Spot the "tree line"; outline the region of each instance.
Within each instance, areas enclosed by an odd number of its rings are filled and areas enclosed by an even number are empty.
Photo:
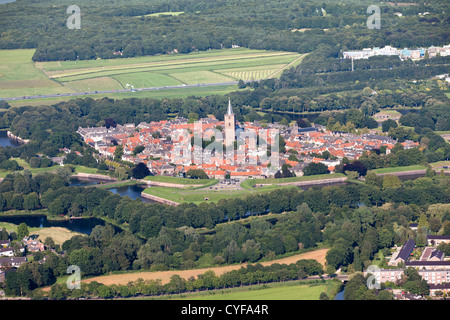
[[[106,217],[122,228],[115,228],[110,225],[95,227],[89,236],[75,236],[63,243],[61,249],[65,252],[64,256],[57,255],[45,261],[46,278],[40,280],[30,278],[26,285],[31,290],[52,281],[65,273],[68,265],[79,265],[83,276],[99,275],[113,271],[146,269],[153,270],[175,270],[192,268],[205,258],[213,265],[240,263],[257,263],[261,258],[272,259],[285,253],[314,248],[320,243],[331,248],[326,255],[327,273],[332,273],[339,267],[349,272],[360,271],[370,263],[377,251],[390,248],[394,243],[400,245],[410,237],[414,237],[418,246],[426,244],[426,232],[422,229],[414,233],[408,227],[410,222],[421,220],[423,225],[435,232],[450,232],[450,212],[446,209],[437,209],[433,207],[450,202],[447,177],[440,175],[402,182],[387,175],[379,182],[377,177],[368,178],[364,184],[352,184],[336,187],[311,188],[305,191],[295,188],[285,190],[282,196],[277,192],[208,204],[185,204],[175,207],[158,204],[144,204],[139,200],[131,200],[101,189],[62,186],[60,179],[53,174],[47,173],[45,178],[28,178],[37,181],[37,189],[32,189],[33,181],[19,177],[17,182],[10,176],[0,184],[0,188],[27,187],[20,192],[39,191],[42,205],[52,214]],[[243,219],[226,224],[220,222],[246,217],[247,212],[261,214],[258,218],[250,220]],[[384,203],[392,203],[390,208],[379,207]],[[272,212],[274,216],[264,216],[265,212]],[[37,272],[23,271],[31,276]],[[211,231],[202,230],[206,225]],[[43,268],[35,265],[29,268]]]
[[[184,53],[200,50],[227,48],[236,45],[257,49],[281,50],[299,52],[311,52],[322,44],[341,45],[343,50],[364,48],[372,45],[381,47],[388,44],[399,48],[447,44],[448,17],[443,13],[448,7],[447,3],[437,2],[408,7],[393,7],[388,4],[379,4],[382,10],[383,28],[377,32],[366,28],[367,4],[363,1],[355,1],[351,4],[316,1],[302,4],[292,0],[285,1],[282,7],[277,1],[267,1],[263,4],[256,4],[251,0],[241,1],[236,5],[223,1],[201,1],[179,0],[167,4],[156,1],[133,0],[126,5],[115,3],[107,8],[97,2],[85,1],[82,6],[82,25],[80,29],[69,30],[66,26],[68,1],[52,4],[32,3],[25,5],[20,2],[5,4],[0,21],[0,26],[6,35],[0,39],[0,48],[8,49],[25,48],[38,48],[32,58],[36,61],[45,61],[129,57],[159,54],[176,51]],[[175,16],[146,16],[151,13],[177,10],[185,13]],[[419,12],[430,12],[430,17],[418,17]],[[408,18],[400,19],[393,12],[400,12]],[[300,32],[292,32],[298,29],[307,29]],[[122,55],[113,54],[122,51]]]

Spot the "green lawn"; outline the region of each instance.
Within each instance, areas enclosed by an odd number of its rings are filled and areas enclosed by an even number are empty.
[[[237,79],[227,74],[231,68],[235,71],[256,67],[261,75],[270,75],[267,70],[271,72],[277,69],[272,66],[276,65],[280,69],[303,56],[297,53],[276,51],[254,50],[242,48],[235,48],[193,53],[139,57],[133,58],[86,61],[51,62],[44,62],[37,64],[49,77],[68,86],[75,82],[88,79],[107,79],[111,77],[119,81],[124,88],[127,82],[136,88],[156,86],[167,86],[185,83],[189,84],[223,82]],[[224,73],[217,70],[228,70]]]
[[[144,178],[144,180],[160,182],[179,184],[190,185],[207,185],[214,184],[218,182],[218,180],[214,179],[192,179],[177,177],[155,175],[157,176],[148,176]]]
[[[206,70],[204,71],[194,71],[174,73],[171,73],[168,75],[186,84],[195,84],[212,83],[216,83],[234,81],[235,79],[221,74]]]
[[[411,166],[391,167],[387,168],[383,168],[371,170],[369,171],[377,174],[388,173],[402,172],[418,170],[424,170],[428,168],[422,165],[411,165]]]
[[[81,173],[94,174],[98,174],[98,169],[96,168],[92,168],[80,165],[76,165],[78,166],[74,166],[75,172],[76,173]]]
[[[205,292],[198,294],[184,294],[178,299],[185,300],[319,300],[320,294],[322,292],[326,292],[330,297],[337,291],[338,283],[331,281],[327,281],[326,283],[314,284],[302,284],[296,281],[291,283],[277,283],[265,285],[257,285],[244,288],[238,288]]]
[[[173,54],[116,59],[105,59],[78,61],[68,61],[32,62],[31,58],[34,53],[34,49],[7,50],[0,50],[0,97],[14,97],[38,95],[43,95],[37,99],[27,100],[10,101],[11,107],[50,104],[71,100],[74,97],[46,97],[47,94],[113,90],[124,89],[128,83],[136,88],[174,86],[181,87],[172,89],[101,94],[83,95],[97,100],[106,96],[117,99],[134,97],[139,98],[185,98],[189,96],[223,95],[238,90],[237,85],[184,88],[181,84],[193,84],[227,82],[242,79],[246,80],[266,78],[294,62],[299,62],[304,55],[292,52],[260,50],[255,50],[244,48],[229,49],[215,50],[185,54]]]
[[[151,72],[137,72],[135,73],[131,73],[118,75],[113,77],[115,79],[125,88],[127,83],[128,84],[132,85],[136,88],[156,87],[167,86],[173,86],[182,84],[183,83],[174,78],[163,74]]]
[[[241,183],[241,187],[246,188],[246,189],[251,188],[255,185],[260,184],[272,184],[276,185],[276,184],[293,182],[306,181],[311,181],[325,179],[329,179],[346,177],[346,175],[341,173],[334,173],[332,174],[327,174],[307,176],[295,177],[290,178],[270,179],[247,179]]]
[[[27,95],[41,94],[60,93],[72,92],[73,91],[51,80],[43,73],[35,67],[31,59],[34,53],[35,49],[18,49],[14,50],[0,50],[0,98],[9,97],[15,97]]]
[[[273,186],[268,186],[251,190],[250,189],[232,190],[214,190],[204,189],[204,188],[195,190],[191,189],[185,189],[162,187],[151,187],[147,188],[142,192],[152,195],[163,198],[180,203],[191,203],[199,204],[206,201],[209,202],[217,202],[222,199],[244,197],[253,194],[258,194],[272,191],[276,189],[279,190],[282,188],[292,188],[292,186],[287,187]]]
[[[197,87],[187,88],[183,87],[171,89],[128,92],[113,93],[92,95],[83,95],[82,98],[102,99],[103,97],[107,96],[114,99],[137,98],[151,98],[155,99],[170,98],[183,99],[191,96],[202,97],[212,95],[225,95],[239,90],[238,89],[237,85],[223,85],[219,86]],[[8,101],[8,104],[12,107],[28,106],[51,105],[64,101],[68,101],[74,98],[72,97],[57,97],[53,98],[47,98],[27,100]],[[241,89],[245,91],[250,89]]]

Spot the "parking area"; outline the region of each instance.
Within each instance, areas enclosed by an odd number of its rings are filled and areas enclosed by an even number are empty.
[[[236,179],[222,179],[224,180],[220,180],[216,185],[209,187],[210,190],[238,190],[242,189],[240,185],[241,181],[242,180]]]

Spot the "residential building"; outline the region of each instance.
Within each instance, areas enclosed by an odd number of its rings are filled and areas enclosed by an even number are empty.
[[[27,259],[26,257],[0,257],[0,269],[11,268],[17,268],[28,260]]]
[[[11,247],[5,247],[7,248],[0,247],[0,257],[13,257],[14,255],[14,249]]]
[[[388,265],[392,266],[396,266],[400,263],[403,263],[407,261],[415,246],[415,242],[413,239],[409,239],[401,248],[400,250],[393,254],[392,258],[391,259],[388,264]]]
[[[450,235],[427,235],[427,239],[428,245],[433,246],[437,246],[442,243],[450,243]]]

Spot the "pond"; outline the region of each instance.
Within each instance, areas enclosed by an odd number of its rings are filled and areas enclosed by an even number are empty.
[[[141,199],[143,202],[148,203],[155,203],[155,201],[141,197],[141,193],[146,187],[147,189],[147,185],[128,185],[130,186],[113,187],[115,188],[107,189],[107,190],[119,195],[123,196],[127,196],[134,200],[137,199]]]
[[[155,201],[141,197],[141,193],[148,185],[130,185],[128,186],[112,187],[106,190],[110,191],[116,194],[123,196],[127,196],[133,200],[140,199],[146,203],[155,203]],[[70,180],[70,186],[89,186],[103,183],[111,181],[90,178],[86,178],[72,177]]]
[[[107,182],[110,182],[106,180],[95,179],[89,178],[85,178],[74,177],[70,178],[69,186],[87,186],[94,185]]]
[[[0,216],[0,222],[5,222],[12,223],[18,225],[21,223],[26,223],[28,227],[37,228],[55,227],[59,227],[66,228],[72,231],[81,233],[89,235],[94,227],[98,225],[105,225],[105,221],[101,219],[95,218],[70,219],[58,220],[50,220],[44,215],[19,215],[15,216]]]
[[[334,298],[334,300],[344,300],[344,298],[345,286],[343,290],[342,288],[342,291],[338,292]]]
[[[10,146],[15,148],[21,145],[22,144],[18,141],[14,139],[9,138],[6,131],[0,131],[0,146],[5,147],[6,147]],[[1,0],[0,0],[0,4],[1,4]]]

